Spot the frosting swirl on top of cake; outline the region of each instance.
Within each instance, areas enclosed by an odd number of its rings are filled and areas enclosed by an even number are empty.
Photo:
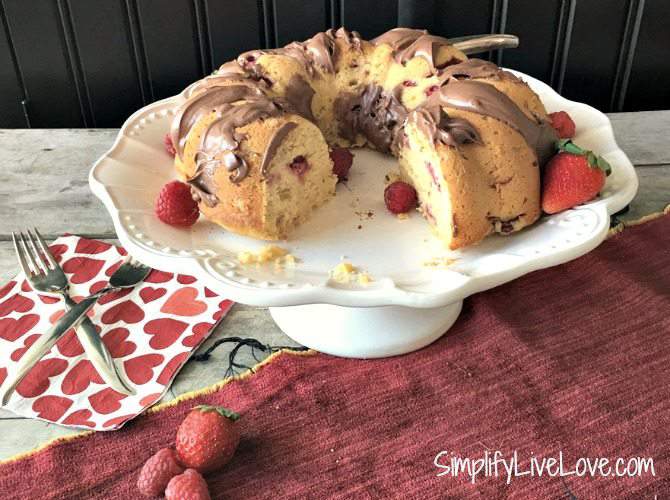
[[[418,56],[423,57],[430,65],[433,71],[439,70],[460,61],[460,59],[451,59],[446,61],[439,65],[437,63],[437,55],[440,48],[450,46],[448,40],[442,37],[431,35],[425,30],[406,28],[395,28],[373,39],[372,43],[376,45],[382,44],[386,44],[390,45],[393,51],[396,62],[404,64],[411,59]]]

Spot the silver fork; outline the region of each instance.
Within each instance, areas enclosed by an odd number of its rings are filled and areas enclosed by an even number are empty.
[[[83,335],[77,330],[78,336],[92,364],[98,362],[102,367],[106,359],[110,360],[115,372],[108,382],[106,377],[110,371],[96,368],[105,381],[121,393],[130,394],[135,392],[119,377],[114,362],[92,324],[85,315],[103,294],[136,285],[148,275],[151,269],[131,259],[122,264],[110,278],[108,286],[77,304],[70,301],[70,310],[45,334],[39,337],[24,354],[19,361],[14,373],[7,377],[0,388],[1,404],[6,405],[15,388],[31,369],[53,346],[64,333],[82,321],[91,325],[92,330]],[[21,238],[21,248],[14,235],[14,240],[21,265],[27,277],[34,279],[39,276],[39,286],[45,288],[47,293],[60,293],[61,278],[56,274],[56,269],[61,270],[38,232],[37,243],[43,251],[38,253],[34,239]],[[48,272],[39,266],[38,262],[45,266]],[[35,254],[28,251],[29,243]],[[42,260],[41,255],[46,259],[46,263]],[[66,285],[67,280],[63,272]]]

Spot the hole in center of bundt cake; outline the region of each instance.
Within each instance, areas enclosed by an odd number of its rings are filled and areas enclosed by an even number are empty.
[[[310,169],[310,165],[306,159],[302,154],[298,156],[294,157],[290,164],[288,166],[291,171],[299,177],[303,177],[306,172]]]

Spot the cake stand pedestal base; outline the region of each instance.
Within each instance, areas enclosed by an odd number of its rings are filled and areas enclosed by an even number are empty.
[[[270,314],[281,330],[292,339],[300,344],[324,353],[351,358],[380,358],[408,353],[419,349],[433,342],[442,336],[455,322],[462,308],[462,301],[442,307],[426,309],[394,306],[359,308],[320,304],[269,308]]]

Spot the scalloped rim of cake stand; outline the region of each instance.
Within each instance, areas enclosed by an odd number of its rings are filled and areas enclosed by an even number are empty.
[[[522,252],[510,253],[505,251],[506,246],[511,246],[519,235],[515,234],[502,238],[510,244],[502,243],[500,252],[479,258],[478,267],[462,271],[457,266],[437,270],[429,285],[399,286],[389,277],[375,276],[375,282],[369,287],[353,285],[347,287],[324,278],[319,282],[285,283],[247,277],[235,270],[234,253],[222,254],[210,248],[188,248],[189,238],[180,233],[177,241],[158,242],[146,237],[153,223],[139,224],[136,214],[146,212],[146,207],[133,207],[132,188],[125,197],[111,191],[120,186],[109,181],[122,156],[132,149],[135,154],[151,156],[156,150],[139,140],[142,130],[154,120],[169,119],[178,103],[183,99],[183,94],[151,104],[135,112],[123,125],[112,147],[92,167],[89,178],[92,191],[104,204],[111,216],[119,239],[128,252],[139,260],[157,268],[196,276],[209,287],[236,301],[252,305],[275,307],[323,304],[352,307],[402,306],[412,308],[435,308],[457,303],[472,294],[500,285],[532,271],[564,263],[585,254],[600,244],[606,236],[609,226],[609,216],[625,207],[634,197],[639,184],[632,164],[616,143],[611,124],[606,116],[592,107],[563,98],[547,85],[520,72],[515,72],[538,93],[549,110],[563,109],[594,121],[599,126],[581,130],[579,142],[601,154],[612,164],[613,171],[600,198],[571,210],[544,218],[542,224],[575,227],[574,237],[567,238],[564,244],[548,246],[541,241],[525,246]],[[136,175],[157,176],[165,174],[142,165]]]

